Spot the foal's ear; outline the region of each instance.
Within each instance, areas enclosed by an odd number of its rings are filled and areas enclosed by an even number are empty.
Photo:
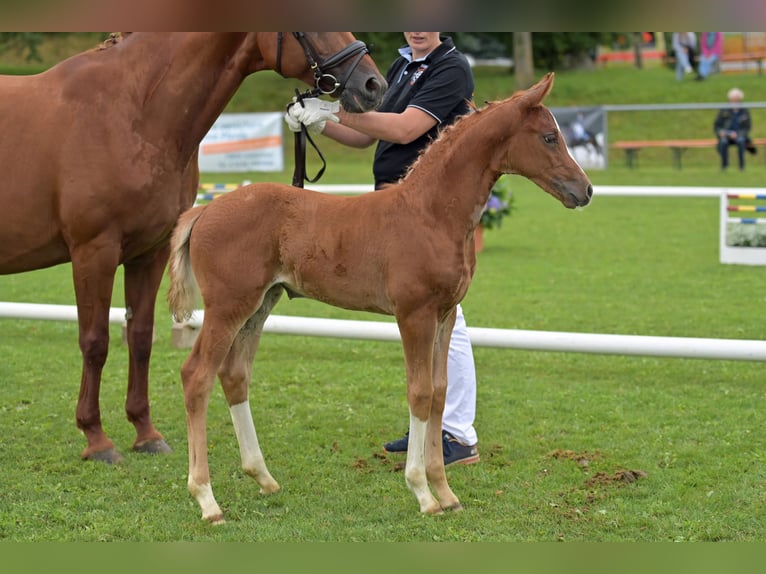
[[[536,84],[529,88],[526,92],[523,97],[524,102],[530,107],[540,105],[544,99],[551,90],[553,86],[554,78],[554,72],[549,72]]]

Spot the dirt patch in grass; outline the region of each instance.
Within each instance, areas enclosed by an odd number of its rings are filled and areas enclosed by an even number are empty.
[[[647,472],[640,470],[618,470],[611,474],[603,472],[599,472],[589,479],[585,481],[585,487],[592,488],[602,485],[615,484],[619,486],[635,482],[639,479],[648,477]]]
[[[547,453],[546,458],[559,459],[565,459],[574,461],[579,466],[582,468],[588,468],[591,461],[597,460],[601,458],[601,455],[599,451],[589,452],[588,451],[578,452],[566,449],[557,449]]]
[[[640,470],[619,468],[613,472],[599,471],[592,474],[591,462],[603,467],[606,457],[599,451],[577,451],[566,449],[556,449],[546,454],[545,459],[566,460],[574,462],[587,476],[583,482],[558,493],[558,500],[548,502],[549,510],[569,522],[590,522],[593,518],[594,506],[603,504],[617,489],[625,487],[637,481],[648,477],[647,472]],[[556,470],[550,467],[545,469],[543,475],[549,475]]]

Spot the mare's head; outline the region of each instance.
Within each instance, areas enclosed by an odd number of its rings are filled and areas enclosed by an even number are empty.
[[[260,52],[268,67],[284,76],[301,79],[314,88],[317,95],[322,94],[339,99],[344,109],[351,112],[363,112],[374,108],[379,104],[387,88],[387,84],[368,52],[367,45],[357,40],[351,32],[294,32],[290,33],[260,33],[258,41]]]
[[[492,160],[491,169],[501,173],[514,173],[526,177],[560,201],[567,208],[581,207],[589,203],[593,192],[590,180],[568,150],[565,140],[553,115],[542,103],[553,86],[554,73],[548,73],[542,80],[527,90],[514,94],[511,98],[491,105],[498,107],[492,112],[493,124],[506,132],[497,136],[499,146]]]

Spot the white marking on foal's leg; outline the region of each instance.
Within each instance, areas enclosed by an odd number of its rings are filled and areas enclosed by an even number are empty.
[[[441,512],[441,507],[434,497],[429,488],[425,467],[425,447],[427,423],[410,414],[410,424],[408,448],[405,470],[405,478],[407,486],[415,495],[419,503],[421,512],[433,514]]]
[[[280,487],[270,474],[266,466],[264,457],[260,448],[250,408],[249,402],[245,401],[229,408],[240,450],[242,468],[247,474],[254,477],[260,486],[262,495],[279,491]]]
[[[196,484],[190,475],[188,481],[188,490],[194,496],[202,510],[202,518],[209,521],[213,524],[224,524],[223,514],[214,497],[210,483]]]

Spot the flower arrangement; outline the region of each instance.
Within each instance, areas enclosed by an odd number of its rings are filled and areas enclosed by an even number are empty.
[[[513,201],[513,197],[509,182],[507,177],[501,176],[494,185],[491,191],[486,205],[479,222],[480,225],[487,229],[500,228],[503,218],[511,213]]]

